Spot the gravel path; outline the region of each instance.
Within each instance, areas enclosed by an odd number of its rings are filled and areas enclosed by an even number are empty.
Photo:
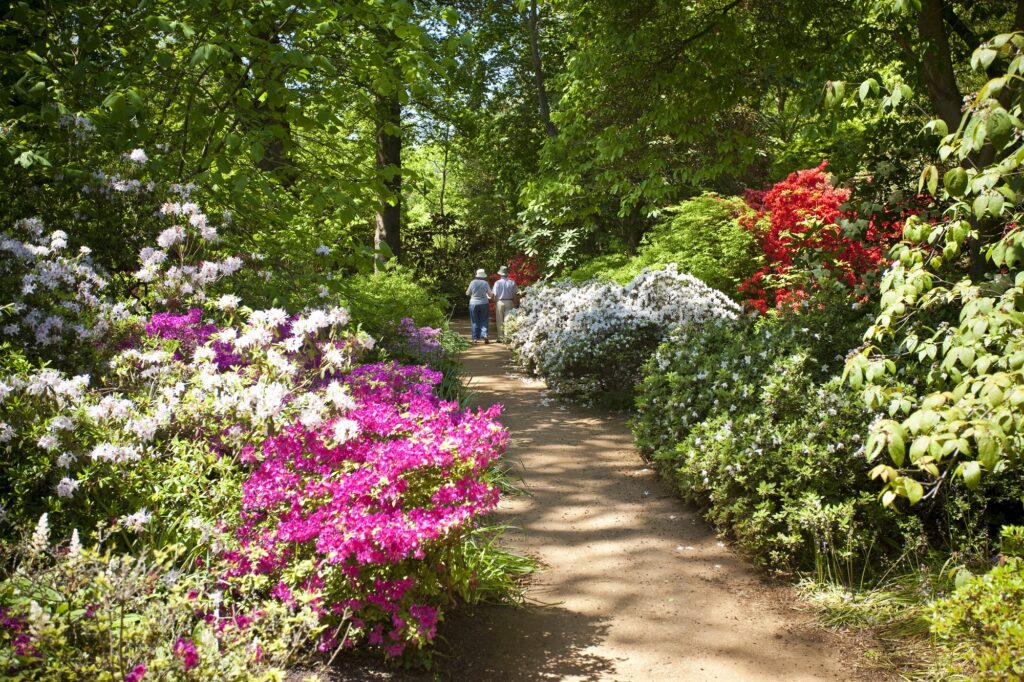
[[[496,519],[515,527],[502,540],[506,546],[539,559],[543,568],[529,581],[526,608],[482,607],[451,613],[443,628],[437,677],[458,680],[838,680],[859,678],[847,661],[859,658],[855,645],[812,624],[812,615],[798,606],[790,589],[767,585],[757,572],[720,542],[695,511],[676,498],[636,454],[625,419],[597,410],[559,404],[548,396],[545,385],[516,375],[503,344],[475,345],[463,355],[475,404],[504,404],[503,422],[512,432],[508,458],[516,463],[529,496],[504,498]]]

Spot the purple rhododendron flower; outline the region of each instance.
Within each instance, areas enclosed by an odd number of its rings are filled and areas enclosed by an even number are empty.
[[[143,664],[138,664],[132,668],[130,672],[125,675],[124,682],[141,682],[143,679],[147,671],[147,667]]]
[[[199,655],[193,640],[181,637],[177,640],[174,646],[174,653],[182,662],[183,669],[186,673],[199,665]]]

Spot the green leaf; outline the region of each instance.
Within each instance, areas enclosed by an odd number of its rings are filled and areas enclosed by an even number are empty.
[[[901,424],[893,423],[890,429],[888,448],[889,455],[897,466],[902,466],[906,451],[906,432]]]
[[[997,193],[993,193],[989,195],[988,212],[991,216],[997,217],[1001,215],[1005,200],[1001,194]]]
[[[989,201],[989,196],[982,194],[975,198],[973,205],[973,212],[976,218],[980,219],[984,217],[988,211]]]
[[[903,95],[903,91],[901,86],[897,85],[892,89],[890,96],[890,100],[894,108],[902,101]]]
[[[999,108],[991,112],[986,123],[986,130],[989,138],[995,147],[1001,148],[1011,139],[1014,129],[1012,121],[1009,114],[1003,109]]]
[[[902,480],[903,482],[906,495],[911,505],[916,504],[923,496],[923,487],[919,482],[911,478],[904,477]]]
[[[974,577],[974,574],[966,568],[961,567],[955,572],[954,585],[957,590],[960,590],[969,585]]]
[[[212,61],[215,56],[220,52],[221,48],[218,46],[210,43],[206,43],[197,47],[191,58],[190,63],[194,66]]]
[[[114,92],[107,96],[102,102],[102,106],[112,111],[117,111],[123,108],[125,104],[125,96],[120,92]]]
[[[858,93],[859,98],[863,103],[871,93],[877,93],[879,87],[877,82],[874,78],[870,78],[861,83]]]
[[[977,436],[976,440],[978,448],[978,455],[981,463],[990,470],[995,467],[999,457],[999,446],[996,439],[988,436]]]
[[[972,68],[976,70],[981,69],[987,69],[994,61],[998,55],[998,50],[987,48],[980,48],[973,53],[971,62]]]
[[[964,168],[958,166],[946,172],[943,179],[944,186],[946,190],[951,196],[958,197],[963,196],[967,187],[968,177]]]
[[[930,194],[935,195],[937,191],[938,181],[938,170],[936,166],[930,165],[928,168],[928,175],[927,186]]]
[[[970,461],[962,463],[960,469],[964,480],[967,486],[972,489],[976,488],[980,484],[981,471],[980,464],[976,461]]]

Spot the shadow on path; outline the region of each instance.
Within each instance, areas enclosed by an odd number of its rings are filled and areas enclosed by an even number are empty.
[[[475,345],[463,355],[474,404],[504,404],[502,420],[512,435],[506,459],[517,464],[527,496],[504,497],[494,519],[512,527],[502,542],[512,550],[539,559],[543,568],[528,583],[528,607],[480,606],[449,613],[442,626],[434,673],[416,675],[383,673],[384,679],[367,668],[339,680],[385,679],[518,680],[853,680],[858,676],[846,660],[841,639],[816,627],[797,609],[791,589],[767,586],[758,573],[720,542],[694,509],[679,501],[635,452],[625,418],[602,411],[557,403],[542,383],[515,374],[503,344]]]

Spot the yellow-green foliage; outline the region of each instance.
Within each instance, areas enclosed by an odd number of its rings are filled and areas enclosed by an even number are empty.
[[[390,264],[378,272],[354,275],[345,279],[340,286],[342,300],[351,312],[354,320],[373,335],[391,329],[404,317],[412,318],[417,325],[424,325],[439,328],[445,326],[449,310],[447,300],[443,297],[432,293],[406,268]]]
[[[740,224],[740,219],[749,209],[743,200],[737,197],[726,198],[713,194],[705,194],[668,209],[665,217],[646,234],[636,255],[631,258],[622,254],[610,254],[599,256],[583,264],[569,275],[576,281],[597,277],[625,284],[645,268],[660,268],[675,262],[679,269],[732,296],[736,295],[737,286],[757,269],[754,236]]]
[[[1005,565],[995,567],[989,573],[971,578],[949,597],[934,603],[932,613],[932,632],[940,642],[957,649],[958,655],[972,679],[998,680],[1021,679],[1024,675],[1024,560],[1011,556]]]

